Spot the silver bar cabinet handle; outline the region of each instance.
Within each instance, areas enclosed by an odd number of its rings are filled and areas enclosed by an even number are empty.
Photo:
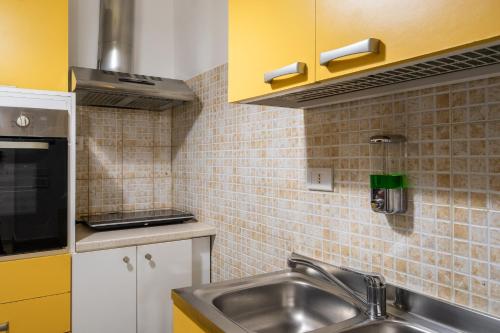
[[[268,84],[271,84],[273,80],[279,77],[292,74],[304,74],[306,69],[306,64],[302,62],[296,62],[291,64],[275,70],[268,72],[264,74],[264,82]]]
[[[0,332],[8,332],[9,330],[9,322],[4,323],[0,324]]]
[[[369,38],[364,40],[339,48],[323,52],[320,55],[320,65],[324,66],[328,66],[329,62],[334,60],[340,58],[351,55],[362,53],[379,53],[379,48],[380,40],[373,38]]]

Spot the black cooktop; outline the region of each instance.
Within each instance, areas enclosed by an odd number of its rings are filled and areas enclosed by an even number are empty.
[[[97,230],[104,230],[119,229],[137,227],[159,225],[181,223],[189,220],[194,219],[194,215],[184,211],[176,209],[164,209],[162,210],[143,211],[135,212],[121,212],[82,217],[81,221],[85,223],[90,227]]]

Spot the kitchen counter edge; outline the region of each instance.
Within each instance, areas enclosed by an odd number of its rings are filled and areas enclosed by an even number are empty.
[[[189,223],[126,229],[105,231],[96,231],[83,224],[76,224],[76,252],[80,253],[124,247],[174,241],[188,239],[211,236],[215,236],[216,232],[216,228],[206,223],[198,222],[187,222]]]

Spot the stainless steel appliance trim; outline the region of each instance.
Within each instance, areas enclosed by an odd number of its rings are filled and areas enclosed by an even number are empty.
[[[306,69],[306,64],[302,62],[296,62],[291,64],[290,64],[281,68],[268,72],[267,71],[264,75],[264,82],[268,84],[271,84],[273,80],[279,77],[287,75],[296,74],[304,74]]]
[[[369,38],[340,48],[339,48],[323,52],[320,55],[320,65],[324,66],[328,66],[330,62],[336,59],[356,54],[365,53],[378,53],[379,49],[380,40],[373,38]]]
[[[69,115],[67,110],[44,109],[38,108],[12,107],[0,107],[0,136],[25,137],[33,137],[50,138],[54,137],[63,138],[68,138],[68,121]],[[21,128],[17,123],[17,119],[22,116],[29,119],[29,124]]]
[[[6,141],[0,141],[0,149],[38,149],[45,150],[49,148],[49,144],[45,142],[26,142]]]

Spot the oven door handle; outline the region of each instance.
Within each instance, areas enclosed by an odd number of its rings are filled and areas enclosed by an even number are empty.
[[[0,141],[0,149],[38,149],[45,150],[49,149],[49,143],[45,142],[32,142],[26,141],[28,142],[8,141]]]

